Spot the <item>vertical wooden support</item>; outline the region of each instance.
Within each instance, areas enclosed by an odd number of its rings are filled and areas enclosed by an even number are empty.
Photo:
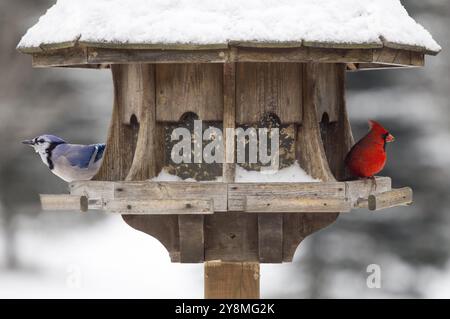
[[[131,69],[126,66],[113,64],[111,68],[114,90],[114,99],[111,123],[109,129],[105,153],[101,167],[94,180],[112,181],[123,180],[126,178],[132,162],[138,131],[137,123],[131,123],[131,118],[124,122],[126,114],[130,114],[127,110],[136,108],[128,101],[129,91],[127,82],[132,81],[130,78],[130,73],[134,73]]]
[[[235,63],[225,63],[223,69],[223,103],[224,107],[223,114],[223,134],[225,149],[225,162],[223,165],[223,182],[230,183],[234,182],[235,176],[235,137],[228,141],[226,134],[228,128],[234,129],[236,126],[236,79],[235,81],[236,73],[236,67]]]
[[[185,263],[202,263],[204,260],[204,215],[178,215],[179,238],[180,246],[180,262]]]
[[[325,110],[328,115],[335,113],[337,115],[319,118],[322,138],[327,159],[331,170],[337,180],[342,181],[348,178],[344,163],[345,157],[348,152],[354,143],[353,137],[347,112],[345,97],[345,85],[346,81],[345,76],[346,74],[345,65],[341,64],[323,64],[320,69],[322,73],[322,81],[326,87],[331,88],[334,93],[334,102],[329,102],[330,98],[321,100],[319,110]],[[332,112],[328,111],[327,106],[323,103],[329,103],[335,108]],[[317,94],[324,95],[326,91],[322,90]],[[322,116],[322,112],[318,114]]]
[[[156,124],[155,89],[155,76],[154,65],[133,65],[127,66],[137,68],[134,72],[134,76],[129,80],[134,81],[136,87],[133,91],[129,91],[128,97],[131,101],[135,101],[132,106],[135,106],[135,113],[131,115],[136,116],[139,124],[139,130],[133,159],[131,167],[127,175],[126,180],[143,180],[156,175],[156,160],[155,156],[157,141],[155,141],[156,136]]]
[[[317,106],[320,100],[319,98],[320,94],[328,95],[327,91],[322,91],[320,87],[320,78],[322,74],[318,70],[317,64],[313,63],[308,63],[303,65],[303,120],[302,125],[298,128],[296,151],[298,160],[302,168],[310,175],[315,178],[322,180],[323,182],[335,180],[328,164],[323,144],[321,137],[319,124],[320,120],[317,117]]]
[[[259,257],[260,261],[266,263],[281,263],[283,258],[282,254],[283,250],[283,214],[277,213],[270,213],[266,214],[258,214],[258,235]]]
[[[204,261],[204,228],[203,230],[204,221],[203,223],[204,216],[200,215],[179,215],[178,218],[179,223],[180,245],[180,262],[185,263],[200,263]]]
[[[259,262],[241,262],[237,263],[229,262],[211,261],[206,264],[205,269],[205,277],[204,290],[205,298],[216,299],[228,298],[229,299],[255,299],[260,298],[260,272]]]

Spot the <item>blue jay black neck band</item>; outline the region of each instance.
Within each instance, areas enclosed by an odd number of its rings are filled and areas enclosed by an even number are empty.
[[[54,165],[51,156],[52,158],[52,152],[58,145],[66,143],[64,142],[54,142],[49,145],[49,146],[45,151],[47,155],[46,158],[49,169],[52,170],[54,169]]]

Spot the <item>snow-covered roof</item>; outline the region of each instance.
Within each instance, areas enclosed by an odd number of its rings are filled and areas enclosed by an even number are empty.
[[[230,0],[224,1],[200,0],[58,0],[23,37],[18,46],[22,50],[48,45],[74,42],[118,45],[132,44],[136,45],[163,44],[226,45],[232,42],[262,42],[279,43],[288,42],[303,43],[334,44],[338,47],[347,46],[382,46],[388,44],[403,46],[431,53],[437,53],[442,49],[433,39],[429,32],[411,18],[399,0]]]

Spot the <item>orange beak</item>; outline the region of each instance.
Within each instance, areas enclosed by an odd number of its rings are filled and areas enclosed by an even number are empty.
[[[386,142],[391,142],[395,141],[395,139],[393,135],[389,134],[388,134],[386,138]]]

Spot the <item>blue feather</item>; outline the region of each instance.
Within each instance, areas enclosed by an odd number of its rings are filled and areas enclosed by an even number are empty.
[[[76,166],[80,168],[88,168],[92,157],[97,149],[94,145],[85,145],[87,146],[79,145],[70,145],[69,149],[62,155],[68,160],[71,166]]]

